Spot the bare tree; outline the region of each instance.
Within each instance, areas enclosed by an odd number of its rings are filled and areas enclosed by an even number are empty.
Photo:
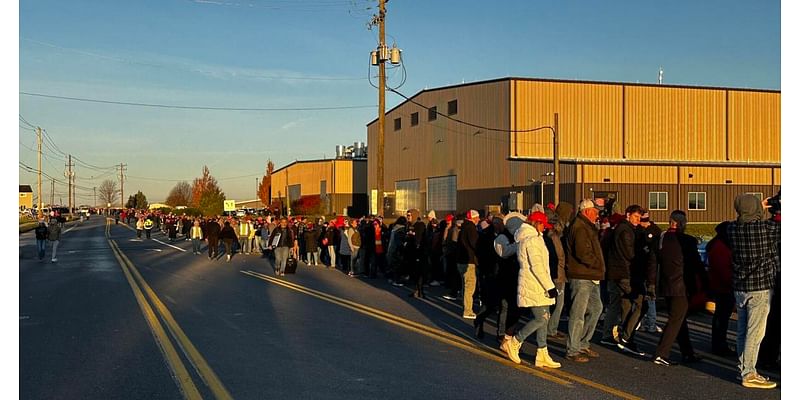
[[[98,189],[100,198],[103,202],[107,204],[109,203],[113,204],[116,202],[118,193],[117,185],[116,181],[111,180],[107,179],[102,182]]]
[[[192,188],[190,184],[185,181],[181,181],[176,184],[170,191],[165,203],[172,207],[181,206],[188,206],[192,199]]]

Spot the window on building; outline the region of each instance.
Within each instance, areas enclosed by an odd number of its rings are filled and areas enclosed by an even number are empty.
[[[668,210],[667,199],[667,192],[649,192],[648,195],[649,202],[648,206],[648,210]]]
[[[396,131],[401,130],[401,118],[398,118],[394,119],[394,130]]]
[[[448,211],[456,211],[457,188],[456,184],[457,180],[455,175],[431,178],[427,178],[427,210]]]
[[[706,192],[688,192],[688,210],[706,210]]]
[[[428,121],[435,121],[437,118],[438,117],[437,108],[438,107],[434,106],[428,109]]]
[[[457,114],[458,110],[458,105],[457,100],[453,100],[448,102],[448,115],[453,115]]]
[[[417,126],[419,123],[419,113],[417,112],[411,114],[411,126]]]
[[[404,212],[410,209],[420,209],[419,198],[419,179],[414,180],[398,181],[395,182],[395,209],[399,212]]]
[[[297,200],[301,197],[301,187],[300,183],[295,185],[289,185],[288,188],[289,200],[293,202]]]
[[[745,194],[750,194],[755,196],[760,200],[758,201],[763,201],[763,193],[761,192],[748,192]]]

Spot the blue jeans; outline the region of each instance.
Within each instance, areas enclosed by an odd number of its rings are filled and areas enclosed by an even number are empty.
[[[556,298],[556,302],[552,311],[548,325],[548,335],[555,335],[558,329],[559,323],[563,309],[565,297],[564,288],[565,290],[565,283],[556,283],[556,288],[560,291]]]
[[[527,337],[536,331],[536,340],[538,349],[547,347],[547,333],[548,323],[550,319],[549,306],[541,306],[539,307],[531,307],[533,318],[522,327],[515,336],[516,340],[521,343],[525,341]]]
[[[40,260],[44,258],[47,240],[46,239],[42,239],[42,240],[37,239],[36,241],[38,257]]]
[[[657,325],[656,324],[657,318],[656,304],[655,300],[647,300],[647,305],[648,305],[646,313],[642,321],[642,328],[646,330],[655,330]]]
[[[737,351],[739,358],[739,367],[741,376],[743,377],[752,372],[756,372],[756,366],[760,345],[764,337],[766,329],[767,319],[770,309],[770,303],[773,291],[771,289],[751,292],[734,291],[738,312],[737,347]]]
[[[568,327],[567,355],[577,355],[581,350],[588,349],[598,321],[603,309],[600,292],[600,285],[596,284],[590,280],[574,279],[570,281],[572,305],[570,311]]]
[[[200,251],[201,244],[201,240],[197,238],[192,238],[193,253],[199,253]]]
[[[284,272],[286,266],[286,262],[288,258],[290,247],[278,247],[274,249],[275,259],[275,266],[276,272],[280,273]]]

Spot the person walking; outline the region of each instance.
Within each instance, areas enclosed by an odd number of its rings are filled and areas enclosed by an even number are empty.
[[[241,220],[238,226],[238,238],[241,254],[244,255],[251,253],[250,242],[250,236],[253,230],[249,218],[245,219],[246,220]]]
[[[478,261],[481,266],[479,270],[480,274],[481,297],[482,303],[481,309],[473,323],[475,330],[475,336],[481,340],[484,335],[484,322],[491,315],[497,315],[498,311],[502,311],[502,292],[499,279],[500,267],[500,258],[495,249],[495,242],[500,233],[505,229],[502,218],[495,216],[492,220],[491,226],[479,232],[478,247]],[[502,322],[498,317],[497,332],[496,337],[501,336],[502,328],[501,330]]]
[[[457,244],[456,257],[457,266],[462,278],[463,310],[462,317],[466,319],[475,319],[476,315],[473,310],[473,297],[476,287],[478,262],[476,253],[478,237],[477,224],[480,219],[479,213],[475,210],[469,210],[462,224]]]
[[[764,209],[768,207],[768,198],[761,202],[753,194],[743,194],[735,198],[734,207],[739,217],[729,225],[727,231],[731,247],[733,262],[733,287],[738,311],[737,332],[737,351],[739,358],[739,369],[743,387],[773,389],[778,384],[759,374],[756,369],[760,346],[765,334],[770,305],[780,267],[780,246],[781,234],[780,223],[773,220],[764,220]]]
[[[387,262],[390,276],[389,283],[396,287],[401,287],[404,285],[400,281],[402,278],[402,270],[404,263],[404,248],[406,240],[407,230],[407,218],[401,215],[395,222],[391,229],[390,237],[387,252]]]
[[[561,222],[557,214],[548,208],[545,212],[548,218],[546,229],[544,233],[544,241],[549,254],[549,261],[550,275],[553,280],[557,290],[557,296],[554,304],[550,309],[550,318],[548,323],[547,334],[548,338],[561,339],[566,338],[566,335],[558,331],[558,327],[564,304],[566,280],[566,272],[565,268],[566,260],[562,238],[565,226]]]
[[[344,224],[341,231],[339,249],[343,271],[351,277],[354,275],[351,268],[351,261],[353,254],[353,250],[350,238],[355,230],[350,225],[350,220],[345,220]]]
[[[736,351],[731,349],[728,344],[727,337],[729,321],[735,306],[735,300],[733,292],[733,271],[732,256],[727,231],[730,221],[723,221],[715,227],[716,236],[709,241],[706,246],[706,251],[709,269],[709,290],[715,301],[715,308],[712,320],[712,330],[711,341],[713,354],[724,357],[736,355]]]
[[[144,231],[145,229],[146,238],[149,239],[151,238],[151,231],[154,225],[153,218],[149,217],[144,219],[143,225]]]
[[[517,255],[518,245],[512,232],[516,232],[525,222],[526,218],[522,213],[512,212],[504,217],[502,230],[499,225],[494,228],[501,233],[494,240],[495,251],[499,258],[498,285],[501,297],[501,309],[498,321],[498,331],[497,340],[501,343],[510,340],[511,336],[515,334],[515,329],[520,317],[520,311],[517,304],[517,298],[520,264]],[[499,332],[504,332],[502,338]],[[503,325],[499,321],[504,321]]]
[[[656,223],[651,221],[649,214],[646,210],[640,220],[640,225],[643,230],[641,234],[642,241],[639,247],[644,256],[653,262],[656,270],[654,276],[658,276],[658,260],[656,256],[656,252],[661,233],[661,229]],[[639,329],[651,333],[661,333],[663,329],[656,324],[657,312],[655,298],[655,283],[651,286],[648,286],[648,291],[643,303],[647,306],[643,307],[644,318],[643,316]]]
[[[232,257],[233,247],[234,240],[237,240],[236,232],[231,225],[230,221],[225,221],[220,233],[220,237],[222,240],[225,248],[226,260],[229,263]]]
[[[313,222],[309,222],[304,232],[304,237],[306,245],[306,257],[307,265],[312,265],[316,266],[320,264],[319,255],[320,250],[318,245],[319,235],[320,234],[319,229],[315,226]]]
[[[662,233],[658,248],[658,255],[661,267],[660,274],[661,293],[666,299],[669,317],[654,354],[653,361],[656,365],[670,366],[669,355],[673,344],[677,338],[684,362],[690,362],[698,360],[692,347],[686,317],[688,310],[688,284],[693,284],[694,277],[689,278],[687,275],[695,262],[700,261],[695,238],[684,233],[687,222],[686,213],[680,210],[675,210],[670,215],[669,228]]]
[[[34,230],[36,240],[38,259],[41,261],[44,257],[46,249],[46,244],[48,237],[49,231],[43,219],[40,219],[38,225]]]
[[[59,245],[61,233],[61,227],[54,218],[49,225],[48,230],[48,240],[52,243],[51,262],[53,263],[57,262],[57,252]]]
[[[201,254],[200,249],[203,238],[203,234],[199,219],[195,219],[189,233],[193,248],[193,254],[197,255]]]
[[[269,249],[274,250],[275,258],[275,272],[277,276],[284,276],[285,272],[286,262],[288,258],[290,250],[297,251],[299,247],[293,231],[288,225],[288,221],[286,217],[281,217],[279,227],[275,228],[269,238]]]
[[[561,364],[555,361],[550,357],[547,346],[547,332],[550,315],[549,307],[555,303],[555,299],[558,295],[558,291],[550,276],[549,254],[543,239],[545,229],[549,224],[544,212],[538,211],[530,214],[528,221],[534,225],[522,224],[514,234],[515,240],[518,244],[517,257],[520,265],[517,300],[518,307],[530,309],[534,317],[509,340],[505,340],[501,346],[513,362],[520,364],[519,351],[526,338],[535,332],[537,348],[535,367],[554,368],[560,368]]]
[[[206,225],[206,230],[205,235],[207,239],[208,243],[208,257],[210,261],[218,256],[219,248],[219,236],[221,232],[221,227],[218,222],[216,218],[212,218]]]
[[[141,217],[136,220],[136,226],[137,238],[141,239],[144,229],[144,219],[145,218]]]
[[[354,277],[363,274],[363,250],[361,250],[361,245],[362,245],[358,219],[350,219],[350,226],[352,230],[352,233],[349,240],[351,248],[350,275]]]
[[[322,241],[324,247],[327,251],[329,262],[328,268],[332,269],[336,269],[337,263],[337,257],[336,250],[335,241],[337,237],[338,230],[333,219],[328,224],[323,236]]]
[[[589,357],[598,358],[600,354],[590,348],[590,341],[593,335],[603,307],[600,295],[600,281],[605,277],[605,264],[599,238],[599,233],[596,223],[600,213],[591,199],[585,199],[579,204],[578,212],[567,233],[567,258],[566,273],[570,283],[572,305],[570,309],[568,328],[567,351],[567,359],[577,362],[589,362]]]
[[[422,298],[426,298],[424,291],[424,286],[426,278],[428,274],[428,251],[426,247],[427,239],[427,229],[425,223],[421,219],[418,212],[410,214],[416,220],[412,223],[407,236],[407,243],[405,248],[406,254],[404,258],[410,267],[411,280],[415,285],[415,291],[409,295],[409,297]]]

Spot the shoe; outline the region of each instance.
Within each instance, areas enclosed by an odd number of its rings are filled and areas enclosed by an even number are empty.
[[[561,364],[555,361],[549,356],[548,349],[546,347],[537,349],[537,354],[534,365],[537,367],[550,368],[560,368]]]
[[[285,274],[286,273],[282,272],[281,271],[280,276],[285,276]]]
[[[448,300],[455,301],[458,299],[456,298],[458,297],[447,294],[449,295],[443,295],[443,298]]]
[[[591,358],[599,358],[600,356],[600,354],[590,348],[586,348],[581,350],[580,349],[580,353],[585,355]]]
[[[619,343],[612,338],[603,338],[602,340],[601,338],[600,344],[611,347],[617,347]]]
[[[614,325],[612,328],[612,337],[614,341],[618,343],[620,342],[619,327],[618,325]]]
[[[231,258],[231,256],[229,255],[227,255],[227,262],[230,262]]]
[[[397,282],[392,282],[392,285],[396,287],[403,287],[404,285],[403,283]]]
[[[589,361],[589,359],[585,354],[581,353],[576,353],[578,354],[568,355],[567,354],[566,359],[575,362],[581,363],[585,363]]]
[[[440,286],[440,283],[439,282],[434,280],[430,284],[431,287],[436,287]]]
[[[519,357],[519,351],[522,345],[523,344],[516,340],[517,339],[513,336],[505,342],[505,351],[508,356],[513,362],[517,364],[521,364],[521,360]]]
[[[350,271],[347,275],[350,277],[354,277],[356,275],[354,274],[351,272]]]
[[[639,356],[643,356],[646,354],[645,353],[639,350],[638,347],[635,342],[628,342],[624,340],[622,340],[624,341],[618,344],[618,348],[624,352]]]
[[[50,260],[52,261],[50,262],[54,263],[58,261],[58,259],[56,258],[54,258]]]
[[[755,372],[752,372],[743,377],[742,382],[742,386],[750,388],[768,389],[772,389],[776,387],[778,383],[770,381],[768,378],[762,376]]]
[[[662,333],[663,331],[663,329],[656,325],[655,327],[649,328],[646,331],[649,333]]]
[[[672,363],[665,359],[659,356],[658,356],[653,359],[653,363],[657,365],[667,366],[671,366],[673,364]]]
[[[687,364],[698,362],[703,359],[702,358],[702,357],[695,353],[694,354],[682,356],[682,363]]]
[[[477,318],[476,314],[472,313],[468,314],[464,314],[463,313],[462,318],[466,319],[470,319],[473,320]]]

